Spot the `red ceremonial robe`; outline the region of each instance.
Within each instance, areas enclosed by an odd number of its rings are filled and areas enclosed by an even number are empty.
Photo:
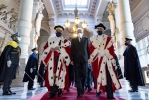
[[[45,46],[44,46],[42,62],[47,66],[45,81],[45,85],[48,89],[49,92],[50,90],[50,86],[53,86],[54,82],[54,73],[56,73],[56,85],[60,87],[59,88],[67,90],[69,90],[69,77],[68,66],[70,62],[70,46],[71,42],[66,39],[62,37],[61,38],[53,37],[51,38],[49,38]],[[58,51],[50,51],[51,47],[57,47],[59,43],[61,39],[61,43],[60,50]],[[57,69],[56,68],[56,62],[55,58],[58,57],[59,57]]]
[[[102,37],[102,39],[100,43],[99,38],[100,37],[96,36],[91,37],[90,42],[91,40],[90,47],[90,57],[89,62],[93,63],[92,64],[93,73],[94,77],[94,83],[95,87],[97,90],[97,92],[101,90],[104,92],[106,91],[106,90],[105,86],[107,85],[106,74],[106,69],[105,71],[106,63],[108,68],[108,69],[111,76],[112,81],[112,85],[113,91],[114,91],[121,88],[120,82],[119,81],[115,72],[114,65],[115,67],[115,61],[113,57],[114,57],[114,51],[113,42],[111,38],[111,37],[108,36],[103,34]],[[99,51],[100,50],[101,50],[105,52],[105,56],[101,57],[100,58]]]

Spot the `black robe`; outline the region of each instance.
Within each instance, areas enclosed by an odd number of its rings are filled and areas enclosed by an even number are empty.
[[[45,66],[42,61],[41,62],[38,73],[38,81],[39,83],[44,81],[45,79],[45,74],[46,70],[45,72]],[[44,80],[43,81],[43,79],[44,79]]]
[[[27,65],[26,65],[25,72],[26,72],[24,75],[23,82],[26,82],[32,79],[30,79],[30,77],[34,80],[36,74],[37,74],[37,70],[38,70],[38,60],[36,54],[33,53],[33,54],[30,55],[29,59],[28,59]],[[33,72],[32,73],[30,71],[31,68],[33,68]],[[28,73],[26,74],[26,73]],[[29,74],[27,75],[27,74]],[[28,75],[30,75],[28,76]],[[30,76],[30,77],[29,77]]]
[[[8,56],[12,49],[12,46],[8,45],[4,48],[4,49],[0,57],[0,82],[3,82],[4,80],[5,73],[7,65]]]
[[[119,79],[122,79],[123,77],[123,76],[120,65],[118,59],[117,55],[116,54],[114,55],[115,59],[117,68],[116,71]]]
[[[0,57],[0,82],[3,82],[4,81],[5,75],[7,75],[6,71],[7,69],[7,61],[11,60],[13,65],[14,63],[17,67],[18,66],[19,60],[19,54],[20,56],[21,51],[20,46],[19,48],[18,42],[17,42],[13,40],[11,41],[9,41],[6,45]],[[14,80],[16,78],[16,74],[15,74],[13,78]],[[15,54],[12,54],[12,52],[15,52]],[[14,57],[12,60],[12,55]],[[15,71],[16,72],[16,69],[14,69]],[[16,56],[17,54],[18,56]]]
[[[128,45],[126,48],[126,50],[125,50],[123,55],[124,57],[124,76],[126,79],[127,80],[130,82],[130,85],[135,85],[142,86],[146,85],[144,83],[143,75],[142,77],[142,71],[139,59],[136,48],[132,45]]]

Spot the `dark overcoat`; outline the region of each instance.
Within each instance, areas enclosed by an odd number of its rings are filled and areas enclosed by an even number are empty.
[[[125,50],[123,55],[124,57],[124,76],[126,79],[127,80],[131,83],[129,84],[135,84],[139,86],[143,86],[145,85],[144,83],[143,74],[142,76],[142,71],[141,67],[140,62],[136,48],[132,45],[128,45],[126,48],[126,50]]]

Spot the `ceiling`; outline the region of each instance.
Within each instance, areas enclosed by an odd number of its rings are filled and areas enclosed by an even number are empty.
[[[84,1],[82,2],[86,4],[79,5],[79,2],[77,5],[78,10],[78,14],[79,16],[88,17],[92,17],[99,16],[103,15],[103,14],[108,2],[105,0],[77,0],[79,1]],[[56,17],[63,16],[63,15],[66,16],[70,16],[74,17],[74,13],[75,5],[65,5],[69,3],[65,3],[65,1],[72,1],[75,3],[72,4],[76,3],[73,1],[76,1],[76,0],[43,0],[44,3],[46,8],[49,15],[55,15]],[[100,8],[100,12],[99,10]],[[85,3],[86,2],[88,3]]]
[[[68,0],[52,0],[52,5],[53,3],[55,10],[56,8],[56,15],[58,16],[67,15],[71,16],[70,15],[74,16],[75,3],[74,5],[65,5],[68,4],[64,2],[66,1],[70,1]],[[87,2],[84,6],[82,5],[77,5],[78,11],[79,9],[78,15],[91,16],[93,16],[95,12],[95,8],[97,5],[97,0],[84,0]]]
[[[73,22],[74,20],[74,13],[75,5],[74,5],[76,0],[68,0],[67,1],[66,3],[66,0],[41,0],[44,2],[45,8],[43,11],[43,13],[44,17],[42,21],[45,22],[49,23],[52,18],[53,21],[53,18],[56,22],[57,25],[58,24],[64,24],[67,18],[70,19],[72,18]],[[90,24],[92,28],[97,20],[101,20],[101,22],[108,22],[107,15],[108,17],[107,6],[108,0],[78,0],[76,1],[80,1],[80,3],[77,4],[78,11],[78,15],[80,18],[81,19],[86,21],[86,19],[89,26]],[[11,2],[7,2],[10,0],[1,0],[1,4],[5,4],[7,7],[8,5],[8,9],[15,8],[18,13],[19,10],[20,0],[11,0]],[[129,0],[132,13],[133,13],[133,11],[136,7],[136,5],[138,5],[140,1],[141,0]],[[68,2],[69,1],[73,1],[73,3]],[[33,1],[38,2],[38,0],[35,0]],[[113,0],[114,2],[116,1],[117,3],[117,0]],[[133,15],[132,18],[134,19]],[[59,23],[57,23],[57,22],[61,22]],[[82,2],[83,1],[83,4]],[[88,3],[85,3],[86,2]]]

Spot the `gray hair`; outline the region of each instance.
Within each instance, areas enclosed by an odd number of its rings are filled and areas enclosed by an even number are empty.
[[[77,28],[76,32],[79,30],[81,30],[82,34],[84,30],[81,28]]]

